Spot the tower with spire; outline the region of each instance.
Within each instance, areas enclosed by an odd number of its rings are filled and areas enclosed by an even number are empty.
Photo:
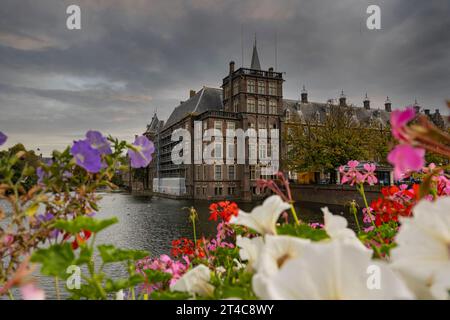
[[[252,50],[251,62],[249,67],[242,67],[236,70],[235,64],[232,60],[229,65],[229,73],[223,80],[222,86],[223,90],[223,100],[224,110],[248,115],[249,117],[274,116],[281,114],[283,104],[282,95],[283,74],[279,72],[275,72],[272,66],[266,70],[262,69],[257,46],[257,40],[255,34]]]
[[[222,86],[223,90],[223,109],[229,114],[233,114],[240,120],[235,129],[243,129],[246,133],[249,129],[260,130],[281,129],[281,116],[283,108],[283,74],[275,71],[272,67],[265,70],[261,67],[261,63],[258,52],[256,37],[255,37],[252,50],[251,62],[249,67],[242,67],[236,70],[234,62],[230,62],[229,73],[223,80]],[[257,167],[249,162],[248,164],[240,164],[235,168],[241,184],[238,189],[242,190],[241,199],[251,199],[256,193],[257,187],[255,178]],[[269,149],[263,150],[258,148],[258,156],[265,153],[267,157]],[[250,150],[249,141],[246,142],[245,150]],[[270,130],[268,139],[271,139],[270,134]]]
[[[257,47],[257,43],[256,34],[255,36],[252,55],[251,64],[250,68],[254,70],[261,70],[261,67],[258,54]]]
[[[392,112],[392,104],[389,98],[390,97],[387,97],[385,103],[385,111],[388,112]]]
[[[363,102],[364,109],[369,110],[370,110],[370,98],[369,100],[368,95],[366,92]]]
[[[342,106],[346,106],[346,95],[345,95],[343,90],[342,89],[339,99],[339,105]]]
[[[304,84],[301,91],[301,103],[307,104],[308,102],[308,93]]]

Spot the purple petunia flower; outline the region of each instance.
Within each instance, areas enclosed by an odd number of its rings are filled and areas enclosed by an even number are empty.
[[[93,148],[98,150],[101,154],[111,154],[112,152],[110,145],[107,139],[100,133],[100,132],[91,130],[86,133],[87,142],[88,141]]]
[[[7,136],[0,131],[0,146],[4,144],[6,142],[7,138]]]
[[[128,151],[128,155],[131,160],[131,166],[134,168],[142,168],[147,166],[151,162],[152,158],[152,154],[154,153],[155,149],[153,142],[149,140],[144,136],[137,136],[133,144],[135,150],[130,148]]]
[[[87,140],[79,140],[74,143],[71,149],[71,153],[76,160],[77,165],[82,167],[89,172],[94,173],[99,172],[102,167],[101,154],[99,150],[93,148]]]
[[[36,174],[38,178],[38,184],[42,184],[45,177],[46,177],[46,173],[42,167],[38,167],[36,170]]]
[[[41,214],[37,216],[37,220],[41,222],[47,222],[53,219],[54,219],[54,215],[52,213],[48,212],[45,214]]]

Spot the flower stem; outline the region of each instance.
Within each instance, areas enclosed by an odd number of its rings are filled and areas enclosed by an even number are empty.
[[[6,291],[8,292],[8,296],[10,300],[15,300],[15,299],[11,291],[11,290]]]
[[[371,221],[372,225],[376,228],[376,226],[373,220],[373,217],[370,210],[365,193],[363,184],[358,184],[357,187],[358,192],[359,192],[363,199],[366,209]]]
[[[55,276],[54,279],[54,284],[56,296],[57,300],[60,300],[60,295],[59,280],[58,276]]]
[[[291,205],[291,211],[296,224],[299,225],[300,223],[299,219],[298,219],[296,211],[293,203],[291,201],[290,207]]]
[[[357,214],[357,210],[356,203],[352,202],[350,206],[350,210],[353,214],[358,228],[358,231],[361,232],[361,228],[358,220]]]
[[[193,229],[194,242],[195,244],[197,243],[196,230],[195,219],[192,219]]]

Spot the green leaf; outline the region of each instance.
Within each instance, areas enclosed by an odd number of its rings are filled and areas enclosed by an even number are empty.
[[[168,273],[158,270],[144,269],[146,270],[142,270],[145,272],[147,279],[148,282],[151,283],[167,282],[168,281],[172,278],[172,274]]]
[[[165,291],[159,292],[154,290],[151,294],[151,298],[154,300],[186,300],[190,298],[191,296],[190,294],[182,292],[175,292]]]
[[[134,274],[127,279],[115,279],[117,280],[110,279],[106,279],[104,288],[106,292],[116,292],[120,290],[130,288],[142,283],[146,280],[145,279],[142,275],[138,274]]]
[[[57,220],[55,223],[55,227],[59,229],[63,230],[72,234],[76,234],[83,230],[87,230],[96,233],[118,222],[118,219],[115,217],[108,219],[101,220],[95,219],[91,217],[85,216],[79,216],[72,220]]]
[[[283,224],[277,228],[278,235],[288,235],[303,238],[309,239],[313,241],[320,241],[329,238],[325,230],[321,229],[315,229],[305,224],[296,225],[290,224]]]
[[[76,260],[76,264],[79,265],[85,264],[89,263],[92,259],[93,251],[90,247],[86,245],[82,245],[80,248],[80,251],[78,259]]]
[[[98,248],[101,257],[104,263],[118,262],[123,261],[131,260],[135,261],[143,258],[149,256],[149,252],[138,250],[129,250],[116,248],[112,245],[100,245],[96,248]]]
[[[33,262],[42,264],[41,273],[50,276],[57,276],[63,279],[67,278],[71,274],[67,274],[66,271],[68,267],[75,264],[75,257],[70,244],[68,242],[63,244],[57,244],[53,245],[48,248],[44,249],[39,249],[34,252],[31,258],[32,263]]]
[[[98,294],[97,290],[93,285],[81,284],[79,289],[73,288],[75,289],[68,289],[66,290],[72,293],[72,296],[69,298],[72,300],[78,300],[82,298],[94,299],[98,299],[102,298]]]

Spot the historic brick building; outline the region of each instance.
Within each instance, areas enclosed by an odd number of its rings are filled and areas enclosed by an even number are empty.
[[[214,154],[216,159],[223,159],[224,164],[194,164],[195,155],[203,151],[195,149],[195,145],[205,146],[212,143],[202,141],[201,134],[195,138],[194,130],[219,129],[226,138],[226,129],[274,129],[287,130],[293,114],[303,121],[317,120],[319,122],[326,117],[328,110],[337,104],[348,104],[343,91],[337,102],[331,101],[320,103],[309,101],[305,86],[300,93],[300,99],[295,100],[283,99],[283,74],[270,68],[262,71],[255,42],[250,68],[235,68],[235,62],[229,62],[229,72],[223,79],[221,88],[204,87],[198,91],[191,90],[188,99],[176,107],[166,122],[161,121],[154,115],[144,134],[155,142],[156,150],[153,161],[147,169],[142,184],[144,188],[152,189],[154,193],[168,196],[197,199],[236,199],[249,201],[261,197],[255,181],[261,177],[261,166],[249,164],[248,153],[255,152],[260,156],[271,156],[271,152],[276,152],[282,163],[286,147],[281,140],[281,135],[277,137],[280,148],[272,150],[271,145],[265,145],[263,149],[259,146],[254,146],[247,140],[245,145],[246,155],[245,164],[225,164],[226,155],[236,155],[236,143],[226,143],[226,139],[220,142],[214,142]],[[355,120],[362,122],[377,122],[381,128],[387,127],[392,107],[388,97],[383,109],[372,109],[367,94],[363,101],[363,107],[353,107]],[[172,134],[178,127],[190,131],[191,164],[173,164],[171,156],[173,147],[180,141],[172,141]],[[445,124],[438,110],[432,115],[427,108],[423,111],[436,123],[440,125]],[[201,123],[201,128],[195,127],[194,122]],[[416,102],[416,109],[421,110]]]

